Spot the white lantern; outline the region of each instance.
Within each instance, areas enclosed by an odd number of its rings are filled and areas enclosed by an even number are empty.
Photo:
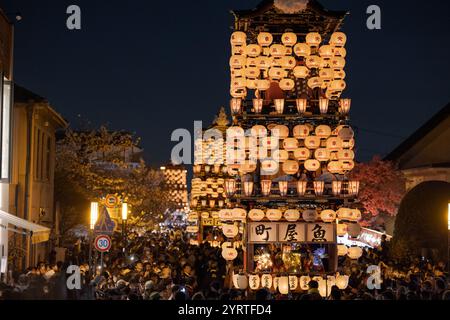
[[[281,294],[288,294],[289,292],[289,279],[287,276],[283,276],[279,278],[278,289]]]
[[[326,114],[328,112],[329,100],[325,98],[319,98],[319,105],[320,113],[322,114]]]
[[[302,139],[308,137],[310,130],[308,126],[306,125],[296,125],[293,129],[293,135],[295,138]]]
[[[347,255],[348,251],[348,250],[347,246],[342,244],[338,244],[337,247],[337,252],[338,256],[343,256]]]
[[[270,87],[270,81],[266,79],[258,79],[256,85],[257,89],[260,91],[265,91],[269,89]]]
[[[236,181],[233,179],[226,179],[225,182],[225,188],[227,196],[231,197],[232,196],[233,196],[236,190]]]
[[[269,274],[263,274],[261,277],[261,285],[266,288],[270,289],[272,286],[272,276]]]
[[[293,151],[298,148],[298,140],[295,138],[285,138],[283,142],[283,148],[288,151]]]
[[[289,152],[286,150],[280,149],[278,149],[272,152],[272,158],[277,161],[280,162],[284,162],[288,160],[289,158]]]
[[[250,44],[246,46],[246,52],[247,56],[254,57],[256,57],[260,55],[261,53],[261,47],[259,45],[255,44]]]
[[[263,105],[263,99],[259,99],[255,98],[254,100],[253,98],[253,105],[255,113],[261,113]]]
[[[276,125],[272,128],[271,129],[271,133],[273,137],[277,137],[280,139],[284,139],[288,137],[289,135],[289,129],[287,126],[283,125]]]
[[[305,180],[298,180],[297,183],[297,192],[299,196],[303,196],[305,194],[307,186],[307,181]]]
[[[232,45],[241,46],[246,44],[246,35],[244,32],[240,31],[236,31],[232,33],[230,40],[230,42]]]
[[[303,161],[309,159],[310,155],[310,153],[309,149],[305,148],[298,148],[294,150],[294,158],[297,160]]]
[[[270,194],[271,189],[271,185],[272,181],[270,180],[261,180],[261,191],[262,195],[267,196]]]
[[[186,232],[191,233],[197,233],[199,230],[198,226],[187,226],[186,228]]]
[[[325,185],[324,181],[315,181],[313,182],[314,186],[315,193],[317,196],[321,196],[323,194],[324,188],[324,183]]]
[[[238,254],[236,249],[232,247],[230,248],[222,248],[222,256],[225,260],[230,261],[234,260],[237,256]]]
[[[304,210],[302,214],[302,218],[307,222],[315,222],[317,218],[318,215],[316,210],[310,209],[306,210]]]
[[[348,251],[347,255],[353,260],[359,259],[362,255],[363,251],[362,248],[358,247],[350,247],[348,250]]]
[[[305,113],[307,106],[307,99],[302,98],[300,99],[296,99],[296,103],[297,109],[300,114]]]
[[[279,114],[283,114],[284,110],[284,103],[285,103],[284,99],[274,99],[275,108],[277,113]]]
[[[233,283],[236,289],[244,290],[247,289],[248,284],[248,280],[246,275],[236,274],[234,274],[233,277]]]
[[[310,55],[311,53],[311,49],[309,45],[305,43],[296,43],[293,50],[295,54],[296,55],[300,57],[306,57]]]
[[[304,291],[309,290],[309,283],[311,280],[312,279],[308,276],[305,275],[300,277],[300,288]]]
[[[270,46],[273,40],[273,35],[267,32],[260,32],[257,37],[257,43],[264,47]]]
[[[328,161],[330,158],[330,152],[325,148],[317,148],[314,153],[314,157],[318,160],[324,162],[324,161]]]
[[[285,55],[286,51],[284,45],[280,44],[272,44],[270,47],[270,51],[269,51],[271,56],[276,57],[281,57]]]
[[[241,184],[243,184],[243,191],[245,196],[251,196],[253,192],[253,188],[254,184],[253,181],[245,181]]]
[[[349,195],[355,196],[358,195],[359,189],[359,181],[353,181],[353,180],[348,182],[348,191]]]
[[[279,86],[282,90],[287,91],[292,90],[294,88],[295,84],[293,80],[292,79],[284,78],[279,81]]]
[[[248,217],[253,221],[258,221],[262,220],[265,216],[265,214],[263,210],[259,209],[251,209],[248,214]]]
[[[306,170],[313,172],[317,171],[320,167],[320,162],[317,160],[313,159],[309,159],[305,161],[304,166]]]
[[[337,227],[337,236],[345,236],[347,233],[347,225],[342,223],[338,223],[336,227]]]
[[[259,275],[254,274],[249,276],[249,285],[250,289],[255,290],[259,289],[260,283],[260,279]]]
[[[333,222],[336,218],[336,214],[334,210],[328,209],[326,209],[321,211],[320,216],[322,220],[322,221],[327,222]]]
[[[344,115],[347,115],[349,113],[351,105],[351,99],[340,99],[339,104],[340,105],[339,112]]]
[[[321,144],[321,140],[320,137],[314,136],[307,136],[305,139],[304,143],[307,148],[310,149],[315,149],[319,148]]]
[[[238,235],[239,230],[237,226],[233,224],[222,224],[222,231],[224,235],[228,238],[233,238]]]
[[[334,32],[331,36],[330,40],[330,44],[336,47],[344,47],[346,43],[347,38],[344,32]]]
[[[349,276],[345,275],[337,275],[336,278],[336,286],[341,290],[345,290],[347,288],[349,280]]]
[[[287,33],[282,34],[281,38],[282,42],[285,46],[291,46],[295,45],[297,41],[297,37],[295,33],[289,32],[285,32]]]
[[[241,208],[235,208],[233,209],[232,210],[232,216],[234,220],[241,220],[241,221],[246,219],[246,217],[247,213],[245,209]]]
[[[306,66],[310,69],[316,69],[320,67],[321,59],[319,56],[313,55],[309,55],[311,56],[306,57]]]
[[[274,290],[277,290],[279,284],[279,280],[280,278],[276,276],[272,276],[273,278],[273,286]]]
[[[310,71],[307,67],[303,66],[295,66],[293,69],[293,74],[295,78],[304,79],[306,79],[308,76],[310,72]]]
[[[318,47],[320,44],[322,40],[321,36],[319,33],[315,32],[311,32],[306,35],[306,42],[309,46],[314,47]]]
[[[300,217],[300,212],[298,210],[294,209],[287,209],[284,214],[284,218],[288,221],[292,222],[297,221]]]
[[[329,45],[324,45],[319,48],[319,55],[324,58],[328,59],[332,57],[334,54],[334,50],[333,46]]]
[[[338,196],[341,194],[342,185],[342,181],[338,180],[334,180],[333,182],[332,180],[332,191],[333,195]]]
[[[298,277],[296,276],[289,276],[289,289],[292,291],[296,290],[298,286]]]
[[[268,220],[273,221],[277,221],[281,219],[282,218],[282,214],[281,210],[277,209],[268,209],[266,213],[266,216]]]
[[[230,102],[230,107],[233,114],[239,114],[241,111],[242,103],[242,99],[238,98],[232,98]]]
[[[327,297],[328,291],[327,285],[327,281],[325,279],[322,279],[318,280],[318,286],[319,294],[323,297]]]
[[[278,183],[280,195],[281,196],[283,197],[287,195],[288,187],[288,181],[279,181]]]
[[[289,175],[295,174],[297,173],[299,169],[299,165],[297,161],[291,160],[286,160],[282,165],[282,170],[287,174],[291,174]]]

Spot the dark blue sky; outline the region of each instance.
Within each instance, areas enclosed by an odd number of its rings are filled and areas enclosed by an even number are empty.
[[[208,126],[221,105],[228,107],[229,95],[229,73],[228,68],[230,27],[233,23],[229,9],[253,8],[260,0],[231,0],[159,1],[137,0],[124,1],[106,0],[0,0],[0,5],[7,12],[20,11],[25,19],[16,25],[15,78],[18,83],[43,96],[68,120],[75,123],[79,114],[97,124],[109,123],[112,128],[134,131],[141,137],[148,161],[156,165],[169,160],[172,143],[170,137],[172,130],[182,127],[192,129],[194,120],[204,120]],[[398,0],[321,0],[322,5],[330,9],[351,11],[342,30],[348,34],[347,52],[347,89],[344,95],[353,98],[351,115],[353,125],[359,128],[357,139],[357,155],[360,160],[367,160],[375,153],[386,154],[443,106],[450,101],[450,2],[439,0],[416,1]],[[376,3],[382,8],[382,30],[372,32],[366,28],[366,7]],[[82,10],[82,31],[69,31],[66,27],[66,7],[72,4],[78,4]]]

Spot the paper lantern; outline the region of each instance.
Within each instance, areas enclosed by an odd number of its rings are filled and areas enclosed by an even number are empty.
[[[274,290],[277,290],[279,283],[280,277],[274,276],[273,277],[273,286]]]
[[[311,49],[309,45],[305,43],[297,43],[296,45],[295,43],[293,50],[295,54],[296,55],[300,57],[306,57],[310,55],[311,53]]]
[[[233,196],[236,190],[236,181],[233,179],[226,179],[225,182],[225,188],[227,196],[231,197],[232,196]]]
[[[232,68],[244,68],[246,65],[247,59],[245,56],[239,55],[232,55],[229,60],[229,66]]]
[[[338,218],[342,220],[350,220],[351,216],[351,209],[344,207],[342,207],[337,210],[337,212]]]
[[[300,99],[296,99],[296,101],[297,111],[301,114],[305,112],[307,107],[307,99],[302,98]]]
[[[227,133],[227,137],[232,138],[244,137],[244,130],[242,127],[236,126],[232,126],[228,128],[226,132]]]
[[[236,45],[241,46],[246,44],[246,35],[244,32],[238,31],[234,31],[236,32],[233,32],[230,39],[230,43],[233,45]]]
[[[308,126],[306,125],[296,125],[293,129],[293,136],[298,139],[303,139],[307,137],[308,137],[310,131]]]
[[[277,161],[273,160],[266,159],[266,160],[261,161],[261,169],[263,174],[264,172],[264,175],[272,175],[277,173],[279,169],[279,165]]]
[[[325,222],[331,222],[335,221],[336,217],[336,213],[334,210],[328,209],[326,209],[321,211],[320,216],[321,220]]]
[[[325,98],[319,98],[319,105],[320,113],[322,114],[326,114],[328,112],[329,100]]]
[[[341,194],[342,185],[342,181],[338,180],[334,180],[333,182],[332,180],[332,191],[333,195],[338,196]]]
[[[306,148],[298,148],[294,150],[294,158],[297,160],[303,161],[309,159],[310,155],[310,150]]]
[[[313,136],[306,136],[304,142],[305,146],[309,149],[315,149],[319,148],[321,143],[320,138],[321,137]]]
[[[289,135],[289,129],[287,126],[283,125],[275,125],[271,130],[271,132],[272,136],[277,137],[280,139],[284,139],[288,137]],[[279,100],[283,100],[283,101],[285,100],[281,99]]]
[[[363,251],[362,248],[358,247],[350,247],[349,249],[348,247],[348,252],[347,254],[350,259],[354,260],[359,259],[362,255]]]
[[[290,56],[286,56],[279,58],[279,62],[281,67],[286,69],[289,70],[294,69],[294,68],[296,65],[296,61],[294,57]]]
[[[246,46],[246,52],[247,56],[254,57],[256,57],[260,55],[262,50],[260,46],[256,44],[250,44]]]
[[[280,181],[278,182],[280,195],[283,197],[287,195],[288,187],[288,181]]]
[[[261,183],[261,191],[262,195],[267,196],[270,194],[271,189],[271,185],[272,181],[270,180],[261,180],[260,185]]]
[[[283,140],[283,148],[288,151],[293,151],[298,148],[298,140],[295,138],[287,138]]]
[[[277,44],[273,44],[270,46],[270,50],[269,52],[271,56],[276,57],[281,57],[285,55],[286,50],[284,46],[285,45]]]
[[[238,253],[236,249],[234,248],[222,248],[222,256],[225,260],[230,261],[235,260],[238,254]]]
[[[285,102],[284,99],[274,99],[275,109],[278,114],[283,114],[284,110],[284,106]]]
[[[352,215],[352,221],[356,221],[356,222],[360,220],[362,217],[361,211],[358,209],[353,209],[352,212],[351,217]]]
[[[324,189],[324,185],[325,185],[324,181],[319,181],[317,180],[313,182],[314,186],[315,193],[317,196],[321,196],[323,193]]]
[[[281,162],[281,163],[286,161],[289,159],[289,155],[288,151],[280,149],[278,149],[272,152],[272,158],[276,161]]]
[[[338,137],[331,137],[327,139],[326,144],[327,149],[333,152],[334,151],[339,151],[342,147],[342,139],[341,139]]]
[[[202,212],[201,214],[201,218],[204,219],[208,219],[209,217],[209,213],[205,211],[206,212]]]
[[[289,32],[285,32],[287,33],[282,34],[281,38],[282,42],[285,46],[293,46],[295,45],[297,41],[297,37],[295,33]]]
[[[336,70],[337,69],[342,69],[344,68],[346,63],[345,58],[341,57],[336,57],[336,56],[331,58],[330,67]]]
[[[351,105],[351,99],[340,99],[339,102],[339,112],[344,115],[347,115],[349,113]]]
[[[345,79],[346,75],[345,71],[342,69],[332,69],[334,70],[333,74],[333,78],[336,80],[341,80]]]
[[[249,286],[251,290],[255,290],[259,289],[260,283],[260,279],[259,275],[255,274],[251,275],[249,275]]]
[[[307,186],[307,181],[305,180],[298,180],[297,183],[297,193],[299,196],[303,196],[305,194]]]
[[[270,79],[277,80],[281,80],[285,75],[285,74],[284,70],[280,67],[271,67],[268,72],[268,75]]]
[[[257,98],[253,99],[253,106],[255,113],[261,113],[263,105],[263,99],[260,99]]]
[[[191,233],[197,233],[199,230],[198,226],[187,226],[186,228],[186,232]]]
[[[347,54],[347,52],[345,48],[341,47],[334,47],[333,50],[335,56],[337,56],[345,58]]]
[[[348,182],[348,191],[349,195],[356,196],[359,192],[359,181],[358,181],[353,180]]]
[[[230,88],[230,95],[235,98],[242,98],[247,96],[247,93],[246,88],[232,88],[234,87]]]
[[[250,160],[245,160],[243,161],[242,161],[239,168],[241,173],[244,174],[250,173],[255,171],[257,166],[257,165],[256,161]]]
[[[284,218],[288,221],[292,222],[297,221],[300,217],[300,212],[296,209],[287,209],[284,214]]]
[[[349,280],[349,276],[345,275],[337,275],[336,278],[336,286],[341,290],[345,290],[347,288]]]
[[[330,40],[330,44],[336,47],[341,47],[345,46],[347,38],[344,32],[334,32],[331,36]]]
[[[233,283],[236,289],[244,290],[247,289],[248,285],[248,280],[246,275],[236,274],[234,274],[233,277]]]
[[[311,209],[307,209],[302,212],[302,218],[307,222],[315,222],[317,220],[318,214],[316,210]]]
[[[303,79],[307,78],[309,74],[309,70],[307,67],[303,66],[295,66],[293,70],[293,74],[295,78]]]
[[[289,290],[294,291],[297,289],[298,285],[298,277],[296,276],[289,276]]]
[[[288,91],[293,89],[295,85],[294,81],[292,79],[284,78],[285,79],[281,79],[279,83],[280,88],[285,91]]]
[[[230,108],[232,113],[235,114],[239,114],[241,111],[242,103],[242,99],[238,98],[232,98],[230,101]]]
[[[321,138],[328,138],[331,134],[331,129],[329,126],[325,125],[320,125],[316,127],[315,131],[315,135]]]
[[[304,275],[299,278],[300,281],[299,282],[300,288],[304,291],[309,290],[309,283],[311,280],[312,279],[308,276]]]
[[[316,69],[320,67],[321,61],[320,57],[315,55],[311,55],[307,57],[306,58],[306,66],[310,69]],[[235,67],[238,67],[239,63],[238,65]]]
[[[354,131],[353,130],[350,126],[346,125],[341,125],[336,128],[337,135],[340,139],[344,140],[348,140],[353,139],[354,135]]]
[[[338,244],[337,247],[337,252],[338,256],[343,256],[347,255],[348,251],[348,250],[347,246],[342,244]]]
[[[346,161],[353,160],[355,156],[354,152],[352,150],[346,149],[342,149],[337,152],[337,157],[339,160]]]
[[[317,160],[313,159],[309,159],[305,161],[304,166],[306,170],[311,171],[313,172],[318,170],[320,167],[320,162]]]
[[[334,47],[330,45],[324,45],[319,48],[319,55],[324,58],[331,58],[334,54]]]
[[[256,125],[252,127],[250,131],[251,131],[251,135],[254,137],[266,137],[267,135],[267,130],[265,126],[260,125]]]
[[[282,214],[281,210],[277,209],[268,209],[266,213],[266,217],[271,221],[277,221],[281,219],[283,215]]]
[[[349,236],[349,237],[357,239],[356,238],[360,235],[361,231],[361,225],[360,227],[359,223],[348,223],[347,226],[347,232]]]
[[[263,210],[259,209],[251,209],[248,214],[248,217],[253,221],[258,221],[262,220],[265,216],[265,214]]]
[[[278,289],[281,294],[288,294],[289,292],[289,279],[287,276],[283,276],[279,278]]]
[[[225,221],[229,220],[233,220],[233,211],[229,209],[223,209],[219,211],[219,217],[220,219]]]
[[[320,148],[315,150],[314,155],[315,159],[317,159],[319,161],[328,161],[330,157],[330,155],[329,151],[325,148]]]
[[[246,65],[247,69],[249,67],[257,67],[257,65],[259,62],[258,58],[260,57],[246,57]]]
[[[262,287],[270,289],[272,286],[272,281],[273,279],[271,275],[269,274],[263,274],[261,277],[261,283]]]
[[[233,238],[237,235],[239,231],[237,226],[233,224],[222,224],[222,231],[225,236],[229,238]]]
[[[336,226],[337,237],[338,236],[345,236],[347,233],[347,225],[342,223],[338,223]]]
[[[299,165],[297,161],[291,160],[286,160],[282,165],[282,170],[287,174],[295,174],[297,173],[299,169]]]
[[[246,219],[246,217],[247,213],[245,209],[241,208],[234,208],[232,211],[232,216],[234,220],[241,220],[241,221]]]
[[[259,68],[255,67],[247,67],[245,70],[245,76],[246,78],[254,79],[259,76],[260,70],[259,72]],[[248,83],[248,79],[247,80]]]
[[[339,161],[341,164],[343,173],[344,172],[350,171],[354,168],[355,164],[353,160],[349,160],[347,161]]]
[[[261,79],[263,80],[257,80],[256,86],[259,91],[265,91],[269,89],[270,87],[270,81],[266,79]]]
[[[256,67],[261,70],[266,70],[270,67],[272,66],[272,58],[270,57],[260,56],[255,58],[256,60]]]
[[[322,40],[321,36],[319,33],[315,32],[311,32],[306,35],[306,42],[309,46],[314,47],[318,47],[320,44]]]
[[[260,32],[257,37],[257,41],[259,45],[264,46],[270,46],[273,40],[273,35],[267,32]]]

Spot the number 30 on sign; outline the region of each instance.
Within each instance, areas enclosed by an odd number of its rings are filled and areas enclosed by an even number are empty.
[[[109,236],[105,235],[100,235],[95,238],[94,245],[97,251],[102,252],[106,252],[110,250],[111,246],[111,240]]]

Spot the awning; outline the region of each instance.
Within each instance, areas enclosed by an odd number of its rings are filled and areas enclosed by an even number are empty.
[[[0,211],[0,224],[4,227],[8,229],[8,223],[15,226],[29,231],[31,235],[31,239],[33,244],[49,241],[50,229],[48,228],[31,222],[1,210]],[[9,230],[15,231],[17,230],[10,229]]]

